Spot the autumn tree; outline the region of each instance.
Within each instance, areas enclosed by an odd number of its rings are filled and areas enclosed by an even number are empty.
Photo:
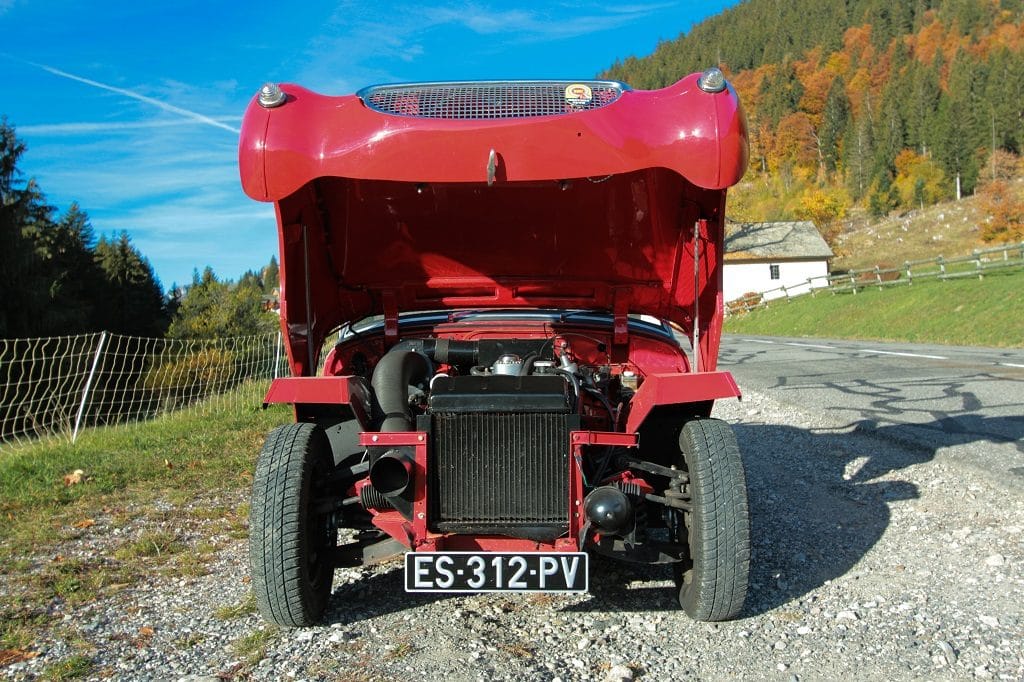
[[[982,227],[981,237],[984,241],[993,242],[1024,241],[1024,201],[1009,183],[1003,180],[988,182],[981,194],[982,209],[988,216],[988,220]]]

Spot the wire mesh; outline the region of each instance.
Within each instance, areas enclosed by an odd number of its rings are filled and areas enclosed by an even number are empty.
[[[178,409],[223,409],[225,401],[254,406],[260,403],[269,380],[289,373],[278,334],[208,340],[178,340],[124,336],[105,333],[31,339],[0,339],[0,445],[49,436],[62,436],[74,438],[81,428],[139,422]]]
[[[364,90],[359,93],[365,103],[371,108],[386,114],[422,118],[457,119],[494,119],[519,118],[568,114],[600,108],[616,101],[625,88],[621,83],[606,81],[511,81],[507,82],[476,82],[411,84],[376,86]]]

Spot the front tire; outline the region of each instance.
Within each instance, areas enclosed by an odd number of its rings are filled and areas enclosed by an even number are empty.
[[[716,419],[695,419],[684,424],[679,439],[682,464],[689,473],[689,490],[692,509],[684,514],[684,521],[679,530],[680,540],[689,543],[690,560],[676,565],[675,575],[680,606],[694,619],[700,621],[721,621],[736,618],[742,609],[747,594],[750,557],[750,530],[745,475],[738,445],[729,424]]]
[[[330,472],[333,464],[329,443],[322,430],[312,423],[283,425],[270,433],[258,458],[253,484],[250,515],[250,565],[253,590],[260,613],[269,621],[284,627],[302,627],[316,624],[322,616],[331,592],[334,571],[331,552],[337,541],[337,532],[325,515],[316,513],[313,502],[317,488]]]

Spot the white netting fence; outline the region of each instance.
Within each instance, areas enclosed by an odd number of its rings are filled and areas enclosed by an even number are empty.
[[[130,337],[103,332],[84,335],[30,339],[0,339],[0,444],[59,434],[74,439],[83,427],[137,422],[181,408],[204,409],[228,401],[258,406],[271,379],[288,373],[279,334],[209,340],[182,340]]]

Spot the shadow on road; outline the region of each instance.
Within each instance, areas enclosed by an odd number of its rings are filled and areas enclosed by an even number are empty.
[[[959,416],[957,423],[966,428],[951,430],[942,423],[880,426],[868,419],[854,424],[852,433],[815,432],[791,426],[742,423],[734,426],[744,457],[747,474],[753,541],[751,587],[745,612],[752,616],[788,604],[827,582],[848,574],[889,527],[891,503],[920,497],[916,484],[898,478],[898,473],[914,465],[931,462],[940,448],[986,441],[999,443],[1024,438],[1024,420],[1017,417]],[[918,434],[907,430],[929,428],[931,444],[924,444]],[[765,446],[780,449],[766,454]]]

